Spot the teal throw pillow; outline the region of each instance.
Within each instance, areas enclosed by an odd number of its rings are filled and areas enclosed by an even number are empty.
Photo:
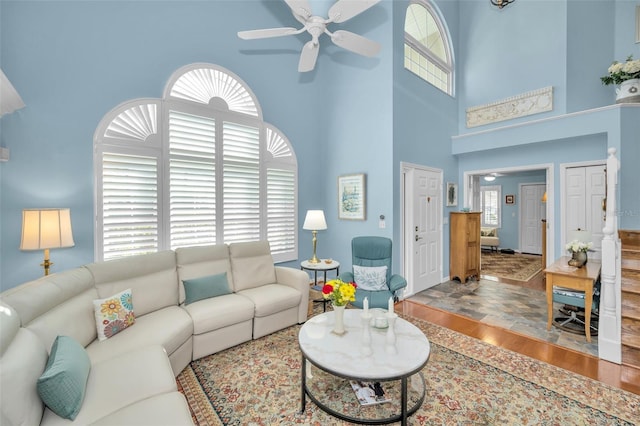
[[[40,397],[46,406],[59,416],[67,419],[74,420],[79,412],[84,399],[87,381],[91,366],[90,360],[84,347],[69,336],[58,336],[54,342],[44,371],[37,381],[37,390]]]
[[[218,274],[186,280],[183,280],[185,291],[185,304],[193,303],[200,300],[232,293],[231,292],[227,280],[227,272]]]

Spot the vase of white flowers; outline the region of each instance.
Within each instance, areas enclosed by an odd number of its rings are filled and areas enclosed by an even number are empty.
[[[608,75],[600,78],[604,85],[609,85],[614,84],[619,86],[616,90],[616,103],[635,103],[640,102],[640,60],[634,60],[630,55],[625,62],[620,62],[614,61],[608,69]]]
[[[586,243],[578,240],[574,240],[569,243],[565,247],[568,252],[571,253],[572,257],[568,262],[568,265],[580,268],[586,264],[588,259],[587,256],[587,252],[592,246],[591,242]]]

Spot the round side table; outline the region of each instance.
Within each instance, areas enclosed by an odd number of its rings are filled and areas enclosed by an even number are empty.
[[[322,286],[318,285],[318,272],[323,272],[324,276],[324,283],[328,282],[327,281],[327,271],[336,270],[336,277],[340,276],[339,275],[339,271],[340,263],[335,260],[325,259],[321,259],[320,263],[312,263],[307,260],[301,262],[301,270],[313,271],[314,275],[314,281],[311,289],[322,292]],[[323,298],[313,300],[314,303],[323,303],[323,312],[326,312],[326,305],[329,301]]]

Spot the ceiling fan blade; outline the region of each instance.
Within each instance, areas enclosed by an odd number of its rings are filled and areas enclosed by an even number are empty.
[[[339,0],[329,9],[328,14],[330,21],[337,23],[341,23],[350,19],[370,8],[379,2],[381,0]]]
[[[299,62],[298,71],[301,72],[307,72],[313,70],[315,66],[317,59],[319,51],[319,45],[312,40],[305,44],[302,50]]]
[[[282,28],[260,29],[256,30],[240,31],[238,33],[238,37],[246,40],[267,38],[276,37],[294,34],[298,31],[296,28],[288,27]]]
[[[340,30],[331,33],[331,40],[337,45],[345,49],[364,56],[372,57],[378,54],[381,48],[380,44],[376,42],[351,32]]]
[[[284,0],[290,8],[294,16],[298,21],[302,23],[306,23],[307,19],[312,16],[312,10],[311,6],[307,0]]]

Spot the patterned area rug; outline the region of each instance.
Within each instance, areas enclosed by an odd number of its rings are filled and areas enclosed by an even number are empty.
[[[481,274],[520,281],[528,281],[541,270],[541,257],[533,255],[517,254],[512,255],[492,252],[481,252]]]
[[[631,425],[640,418],[640,396],[620,390],[533,359],[499,348],[450,330],[417,319],[407,318],[422,330],[432,343],[430,360],[422,371],[426,381],[426,396],[423,404],[410,419],[412,425],[488,425],[507,424],[530,425]],[[305,412],[300,415],[300,353],[296,342],[300,326],[294,326],[260,339],[243,344],[193,362],[177,377],[178,387],[187,397],[196,425],[338,425],[347,424],[325,413],[307,399]],[[343,404],[354,404],[355,396],[352,392],[343,392]],[[350,385],[345,381],[345,390]]]

